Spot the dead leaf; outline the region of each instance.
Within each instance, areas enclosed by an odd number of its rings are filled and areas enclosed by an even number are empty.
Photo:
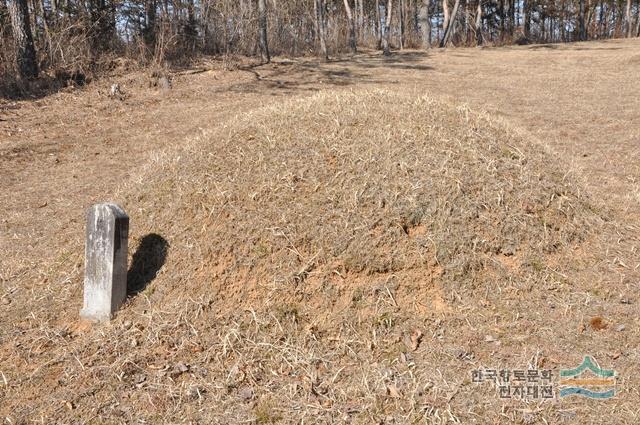
[[[594,316],[596,317],[591,318],[589,323],[594,330],[598,331],[606,329],[608,325],[604,320],[603,318],[599,316]]]
[[[401,396],[400,392],[395,384],[387,384],[386,388],[387,392],[387,396],[388,395],[393,398],[401,398]]]
[[[537,363],[537,367],[541,369],[541,368],[545,368],[544,367],[547,362],[547,358],[543,356],[540,356],[538,359]]]

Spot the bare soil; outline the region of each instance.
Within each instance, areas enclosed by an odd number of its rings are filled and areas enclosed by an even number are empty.
[[[213,61],[191,71],[175,71],[170,92],[152,88],[144,73],[122,73],[88,86],[35,100],[0,103],[0,412],[9,422],[102,423],[238,423],[242,422],[331,423],[638,423],[638,272],[638,144],[640,136],[639,39],[578,44],[399,52],[389,59],[371,51],[327,63],[279,58],[272,64],[227,71]],[[155,280],[134,276],[142,286],[112,323],[93,327],[76,319],[81,304],[84,212],[90,204],[106,200],[121,202],[132,217],[132,251],[152,235],[167,242],[160,260]],[[559,369],[576,367],[587,353],[618,374],[615,399],[596,401],[574,397],[549,401],[501,400],[490,385],[471,383],[471,371],[482,367]],[[107,96],[114,82],[123,87],[123,100]]]

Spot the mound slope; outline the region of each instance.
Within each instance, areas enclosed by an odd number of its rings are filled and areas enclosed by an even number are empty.
[[[577,186],[564,177],[564,172],[543,149],[463,107],[456,108],[425,97],[418,98],[381,91],[319,95],[307,101],[291,101],[247,114],[206,142],[193,143],[193,149],[145,179],[145,209],[152,212],[155,231],[172,235],[174,264],[166,268],[181,279],[180,290],[215,291],[255,307],[271,299],[282,302],[278,292],[302,285],[307,281],[342,280],[348,286],[351,277],[414,272],[418,275],[434,276],[453,289],[490,286],[498,276],[535,269],[536,262],[584,239],[595,217]],[[172,285],[159,284],[158,290],[168,290]]]
[[[547,290],[570,291],[568,280],[561,273],[571,255],[600,224],[589,203],[547,152],[484,116],[425,97],[381,91],[320,93],[308,99],[289,101],[254,111],[186,143],[181,152],[163,152],[126,190],[121,203],[131,215],[134,238],[150,233],[167,240],[166,261],[156,279],[131,299],[112,324],[91,328],[70,328],[61,321],[45,324],[25,320],[6,341],[3,365],[17,364],[5,387],[3,413],[18,421],[38,416],[54,420],[178,422],[188,419],[205,423],[273,422],[358,423],[419,421],[425,418],[520,418],[520,409],[502,410],[483,394],[468,386],[468,370],[487,360],[524,363],[548,334],[532,335],[531,328],[543,316],[558,319],[558,310],[542,310],[532,316],[518,303],[523,293],[543,301]],[[504,342],[489,352],[480,348],[489,332]],[[80,305],[60,308],[61,317],[76,315]],[[74,295],[80,301],[80,273]]]

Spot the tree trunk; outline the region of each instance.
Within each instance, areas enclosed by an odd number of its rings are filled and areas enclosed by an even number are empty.
[[[502,18],[504,23],[504,30],[505,34],[502,36],[511,34],[510,21],[510,1],[508,0],[504,0],[502,1],[503,7],[503,14]]]
[[[36,78],[38,75],[38,69],[34,44],[31,30],[28,6],[26,0],[9,0],[8,7],[16,50],[16,60],[20,77],[26,79]]]
[[[320,44],[321,52],[324,60],[328,62],[328,52],[326,43],[326,39],[324,11],[324,0],[314,0],[314,7],[316,14],[316,22],[317,32]]]
[[[585,17],[585,5],[584,0],[579,0],[579,15],[578,19],[579,23],[578,28],[579,26],[579,40],[582,41],[586,40],[587,36],[586,34]]]
[[[43,24],[46,41],[46,44],[43,50],[47,52],[50,56],[50,60],[52,60],[53,52],[53,43],[51,37],[51,33],[49,21],[49,17],[47,11],[45,7],[44,0],[40,0],[38,3],[42,16],[42,20]]]
[[[505,32],[506,34],[505,13],[505,9],[504,4],[506,0],[498,0],[497,3],[497,8],[496,10],[500,19],[500,28],[499,35],[500,39],[503,39]]]
[[[422,0],[421,6],[419,12],[419,24],[422,35],[422,47],[425,49],[430,49],[431,45],[431,25],[429,12],[430,4],[430,0]]]
[[[448,0],[442,0],[443,19],[442,24],[442,29],[445,34],[449,24],[450,16],[449,9]]]
[[[632,4],[631,0],[627,0],[626,5],[626,35],[627,39],[632,37],[633,25],[633,20],[631,10],[632,12],[632,7],[631,9]]]
[[[437,1],[435,3],[435,8],[434,12],[436,17],[436,28],[435,32],[436,40],[440,40],[440,36],[441,32],[442,22],[440,18],[440,12],[439,7],[440,9],[441,3]]]
[[[523,29],[524,37],[528,40],[530,37],[531,20],[530,17],[530,9],[529,0],[523,0]]]
[[[591,21],[593,20],[595,11],[595,7],[592,3],[592,0],[588,0],[587,9],[586,25],[586,29],[585,30],[588,35],[590,33],[589,29],[591,25]]]
[[[623,15],[622,4],[619,4],[620,8],[614,15],[615,22],[614,25],[614,37],[620,37],[623,33]]]
[[[510,7],[511,14],[510,15],[510,34],[513,39],[514,32],[515,34],[517,19],[517,13],[516,4],[515,0],[511,0]]]
[[[565,21],[565,0],[561,0],[561,5],[560,26],[560,36],[561,42],[565,42],[566,41],[565,37],[566,35],[565,26],[566,28]]]
[[[611,35],[611,37],[616,37],[617,35],[617,25],[618,21],[617,17],[618,15],[616,6],[616,2],[612,2],[611,5],[611,18],[612,22],[611,23],[612,28],[610,29]]]
[[[386,57],[390,55],[390,31],[392,15],[392,10],[393,2],[392,0],[388,0],[386,9],[383,42],[383,53]]]
[[[109,5],[106,0],[92,0],[88,2],[90,10],[91,20],[91,27],[89,31],[92,48],[97,51],[104,51],[109,49],[116,34],[115,15],[112,1]]]
[[[451,34],[455,25],[455,21],[460,2],[460,0],[455,0],[453,10],[450,17],[449,16],[449,21],[444,31],[444,34],[441,41],[440,46],[442,48],[446,46],[450,40]]]
[[[376,0],[375,4],[376,10],[376,18],[377,40],[377,48],[380,49],[382,48],[383,31],[382,18],[381,20],[380,9],[380,5],[379,0]]]
[[[399,0],[399,13],[400,35],[400,50],[404,49],[405,39],[405,17],[404,0]]]
[[[267,13],[266,0],[258,0],[259,27],[259,41],[262,60],[265,63],[269,63],[271,58],[268,46],[267,29]]]
[[[152,50],[155,48],[156,36],[156,4],[155,0],[145,0],[146,15],[146,19],[144,31],[143,36],[145,42]]]
[[[476,42],[477,46],[481,46],[483,44],[482,27],[482,0],[477,0],[477,7],[475,19],[475,30]]]
[[[601,39],[604,35],[605,21],[605,12],[604,14],[605,6],[604,1],[600,1],[599,21],[599,36]]]
[[[469,0],[464,0],[464,39],[465,45],[469,45],[471,44],[469,38],[471,29],[470,20],[471,22],[469,4]]]
[[[356,30],[356,23],[353,15],[352,10],[349,4],[349,0],[344,0],[344,4],[349,26],[349,43],[350,49],[352,53],[357,53]]]

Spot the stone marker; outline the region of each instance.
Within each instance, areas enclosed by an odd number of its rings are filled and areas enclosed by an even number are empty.
[[[125,300],[127,293],[127,263],[129,218],[122,208],[117,205],[109,203],[95,205],[88,210],[86,234],[85,258],[84,303],[80,314],[82,318],[94,321],[109,321]]]

